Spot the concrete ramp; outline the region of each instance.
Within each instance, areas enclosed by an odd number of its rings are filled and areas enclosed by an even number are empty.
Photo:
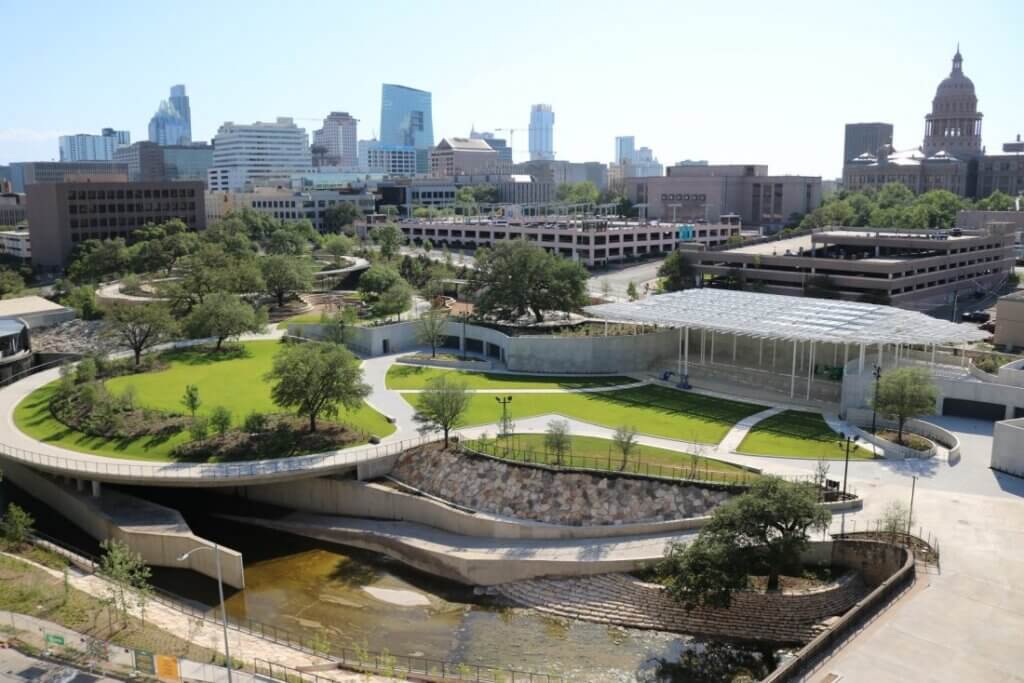
[[[150,565],[190,569],[211,578],[217,577],[214,543],[193,534],[180,512],[106,487],[98,498],[79,490],[73,479],[65,483],[12,462],[4,462],[2,473],[20,488],[44,502],[99,541],[115,538],[124,542]],[[224,583],[237,589],[244,589],[244,567],[241,553],[221,545],[218,549]],[[177,560],[183,554],[198,547],[207,548],[210,552],[195,552],[184,563]]]

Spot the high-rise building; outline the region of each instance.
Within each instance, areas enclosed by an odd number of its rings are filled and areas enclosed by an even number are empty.
[[[376,140],[364,140],[360,143],[360,170],[371,173],[381,173],[391,175],[412,176],[416,174],[418,158],[417,151],[414,147],[403,145],[385,145]]]
[[[553,136],[554,114],[550,104],[536,104],[531,106],[531,113],[529,127],[529,154],[530,160],[554,160]]]
[[[279,180],[287,181],[292,174],[304,173],[313,169],[308,137],[305,129],[297,127],[292,118],[279,116],[274,123],[237,124],[228,121],[220,127],[214,139],[213,161],[208,173],[208,187],[210,191],[237,190]]]
[[[499,171],[499,162],[496,150],[491,147],[486,140],[454,137],[444,139],[430,152],[431,176],[438,177],[485,174]]]
[[[506,167],[510,169],[513,162],[513,152],[506,139],[496,137],[493,132],[471,130],[470,135],[470,139],[478,139],[486,141],[488,145],[498,153],[498,161]]]
[[[859,156],[866,153],[876,157],[883,146],[892,146],[894,127],[889,123],[872,122],[870,123],[854,123],[846,124],[845,129],[844,154],[844,165],[850,162]]]
[[[157,111],[151,119],[149,125],[149,141],[162,145],[186,145],[191,143],[191,116],[189,100],[184,85],[173,85],[170,90],[170,97],[166,100],[161,101]]]
[[[29,185],[40,183],[58,183],[75,181],[81,179],[128,182],[128,168],[126,164],[109,161],[80,161],[78,162],[12,162],[9,167],[11,185],[14,192],[26,192]]]
[[[213,147],[209,144],[175,145],[162,146],[148,141],[142,141],[115,151],[113,161],[127,164],[129,181],[197,180],[206,181],[213,159]]]
[[[343,168],[357,168],[359,158],[357,144],[357,120],[346,112],[332,112],[324,119],[322,128],[313,131],[313,158],[315,166],[339,166]]]
[[[615,163],[620,165],[634,160],[635,156],[635,140],[634,136],[619,136],[615,138]]]
[[[432,96],[430,92],[395,84],[382,84],[380,140],[381,145],[411,147],[417,150],[417,172],[426,173],[429,169],[429,151],[434,145],[432,118]]]
[[[109,161],[113,159],[114,151],[119,148],[130,144],[130,133],[126,131],[119,131],[109,128],[103,128],[100,135],[80,134],[60,136],[59,141],[59,155],[60,161],[68,162],[85,161]]]

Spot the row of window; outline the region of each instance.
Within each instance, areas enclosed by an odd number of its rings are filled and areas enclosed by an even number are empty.
[[[119,227],[137,227],[146,223],[161,223],[176,219],[181,219],[191,226],[197,222],[194,215],[185,216],[179,215],[162,215],[158,216],[149,216],[142,220],[132,217],[109,217],[73,219],[69,219],[70,229],[96,228]]]
[[[93,190],[68,190],[68,200],[90,200],[155,199],[190,198],[195,197],[195,188],[164,188],[163,189]]]
[[[706,201],[706,194],[676,194],[662,193],[661,198],[662,201]]]
[[[137,213],[157,211],[196,211],[196,202],[177,201],[169,202],[154,202],[119,204],[70,204],[68,208],[68,215]]]

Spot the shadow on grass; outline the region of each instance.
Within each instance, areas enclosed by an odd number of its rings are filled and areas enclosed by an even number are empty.
[[[223,346],[220,350],[216,350],[213,345],[206,345],[198,347],[192,347],[167,351],[161,354],[161,359],[167,362],[174,362],[192,366],[208,365],[224,361],[244,359],[252,356],[251,352],[244,344],[231,344]]]

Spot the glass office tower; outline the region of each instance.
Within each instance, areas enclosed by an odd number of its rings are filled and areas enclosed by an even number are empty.
[[[393,84],[383,84],[382,89],[380,144],[412,147],[417,150],[417,172],[424,173],[428,172],[429,151],[434,145],[432,121],[432,97],[430,92]]]

